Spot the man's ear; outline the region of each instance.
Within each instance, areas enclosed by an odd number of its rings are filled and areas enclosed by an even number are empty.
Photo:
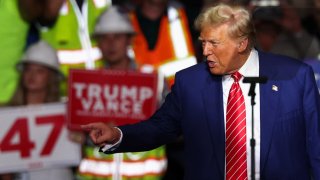
[[[248,38],[247,38],[240,40],[240,42],[238,44],[238,52],[241,52],[239,53],[243,52],[247,49],[249,42]]]

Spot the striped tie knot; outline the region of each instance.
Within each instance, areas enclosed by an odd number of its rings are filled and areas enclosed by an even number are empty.
[[[238,71],[232,74],[231,75],[231,76],[234,80],[235,82],[239,82],[240,78],[241,79],[242,76]]]

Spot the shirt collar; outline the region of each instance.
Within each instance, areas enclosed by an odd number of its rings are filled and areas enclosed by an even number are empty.
[[[239,72],[245,77],[255,76],[259,76],[259,59],[257,50],[253,49],[252,49],[248,58],[244,65],[239,69]]]
[[[257,50],[253,49],[252,49],[248,57],[248,58],[245,63],[239,70],[239,71],[243,76],[244,77],[259,76],[259,58]],[[227,79],[231,78],[231,75],[224,75],[223,78],[223,80],[227,80]]]

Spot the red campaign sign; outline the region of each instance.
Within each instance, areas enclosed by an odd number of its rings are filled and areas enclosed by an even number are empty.
[[[79,129],[81,125],[96,122],[111,122],[117,125],[132,124],[148,118],[154,113],[157,102],[157,78],[156,74],[149,74],[132,71],[99,70],[98,70],[71,70],[70,72],[68,86],[68,104],[67,115],[69,129]]]

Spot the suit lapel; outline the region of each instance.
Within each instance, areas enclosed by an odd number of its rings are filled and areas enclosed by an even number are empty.
[[[278,103],[280,91],[280,82],[276,80],[277,73],[275,69],[270,61],[272,61],[264,54],[263,56],[259,51],[259,62],[260,76],[265,76],[269,78],[266,84],[260,84],[260,137],[261,135],[260,144],[260,175],[263,172],[265,164],[268,159],[268,155],[273,134],[273,129],[276,118],[276,114],[278,107]]]
[[[225,139],[223,109],[223,104],[222,85],[220,76],[213,76],[209,75],[207,81],[207,82],[202,91],[202,96],[205,106],[205,110],[208,126],[210,130],[211,140],[215,150],[214,154],[218,162],[220,171],[224,177],[225,167]]]

